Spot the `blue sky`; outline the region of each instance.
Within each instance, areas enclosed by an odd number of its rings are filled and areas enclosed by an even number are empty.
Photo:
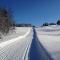
[[[0,6],[7,7],[7,8],[11,8],[13,12],[14,18],[14,19],[16,22],[17,23],[30,23],[34,25],[40,25],[44,23],[45,22],[56,22],[59,18],[60,20],[60,0],[0,0]]]

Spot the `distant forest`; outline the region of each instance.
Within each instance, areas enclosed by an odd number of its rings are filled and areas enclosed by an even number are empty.
[[[43,23],[42,27],[43,26],[55,25],[60,25],[60,20],[56,20],[58,21],[55,23],[46,23],[48,22]]]
[[[16,27],[32,27],[32,24],[15,24]]]

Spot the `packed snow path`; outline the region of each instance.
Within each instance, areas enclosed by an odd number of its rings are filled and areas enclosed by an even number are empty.
[[[33,27],[33,31],[34,33],[32,43],[30,49],[29,54],[28,58],[29,56],[29,60],[54,60],[52,58],[44,48],[40,42],[39,41],[36,35],[36,32],[34,28]]]
[[[9,44],[5,46],[3,44],[3,46],[4,47],[0,47],[0,60],[54,60],[52,58],[47,52],[41,44],[38,39],[36,35],[36,32],[34,28],[33,27],[33,32],[31,28],[29,34],[25,37],[21,39],[16,41],[14,40],[16,42],[9,43]],[[2,46],[2,43],[1,45],[0,46]]]

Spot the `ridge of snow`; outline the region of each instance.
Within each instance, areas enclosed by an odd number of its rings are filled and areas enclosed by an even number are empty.
[[[23,35],[16,38],[11,39],[11,40],[0,43],[0,47],[2,48],[7,45],[12,43],[20,39],[24,38],[30,33],[30,29],[28,29],[27,33],[26,33]]]

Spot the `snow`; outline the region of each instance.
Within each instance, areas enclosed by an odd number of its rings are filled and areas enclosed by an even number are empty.
[[[36,33],[33,31],[32,27],[15,27],[17,28],[13,31],[10,31],[9,34],[2,36],[2,39],[0,41],[0,60],[30,60],[28,59],[34,56],[36,57],[34,58],[38,58],[39,55],[40,57],[39,56],[40,59],[44,58],[42,59],[47,58],[45,60],[49,58],[49,57],[45,51],[44,49],[46,49],[46,50],[51,56],[54,60],[60,60],[60,26],[56,25],[52,26],[54,25],[50,26],[42,27],[35,28],[36,30],[35,29]],[[37,53],[37,55],[33,55],[36,54]],[[32,60],[34,59],[33,57]],[[37,36],[36,34],[37,32]],[[42,46],[44,47],[41,47]]]
[[[30,28],[25,28],[27,27],[23,28],[22,28],[21,32],[23,33],[24,32],[23,36],[22,34],[23,38],[19,39],[18,38],[17,36],[17,40],[12,43],[11,43],[7,45],[2,48],[0,46],[0,60],[25,60],[29,58],[27,58],[30,46],[32,41],[33,35],[33,33],[32,28],[28,27]],[[26,29],[27,31],[24,30]],[[21,37],[20,35],[19,37]],[[19,29],[19,28],[18,27],[18,29]],[[20,31],[19,30],[19,32],[20,32]],[[14,38],[14,40],[15,40],[15,39]],[[10,40],[9,41],[10,43]],[[3,43],[3,42],[2,41],[2,43]]]
[[[29,28],[30,27],[26,28],[28,27],[19,27],[21,28],[17,27],[16,26],[15,30],[11,31],[11,29],[7,35],[2,35],[2,37],[1,35],[2,39],[0,39],[0,43],[6,41],[10,40],[11,39],[15,38],[19,36],[21,36],[25,34]]]
[[[60,60],[60,26],[54,25],[56,26],[52,26],[42,27],[36,28],[37,35],[39,40],[48,52],[53,58],[55,60]],[[50,31],[47,31],[48,30]]]
[[[53,59],[44,48],[40,42],[39,41],[37,37],[36,31],[34,27],[33,29],[33,33],[34,32],[32,41],[30,49],[28,54],[30,55],[28,55],[29,59],[27,60],[53,60]]]
[[[28,29],[26,34],[23,35],[16,38],[11,39],[8,41],[7,41],[0,43],[0,47],[3,48],[3,47],[16,41],[26,37],[30,32],[30,29]]]

